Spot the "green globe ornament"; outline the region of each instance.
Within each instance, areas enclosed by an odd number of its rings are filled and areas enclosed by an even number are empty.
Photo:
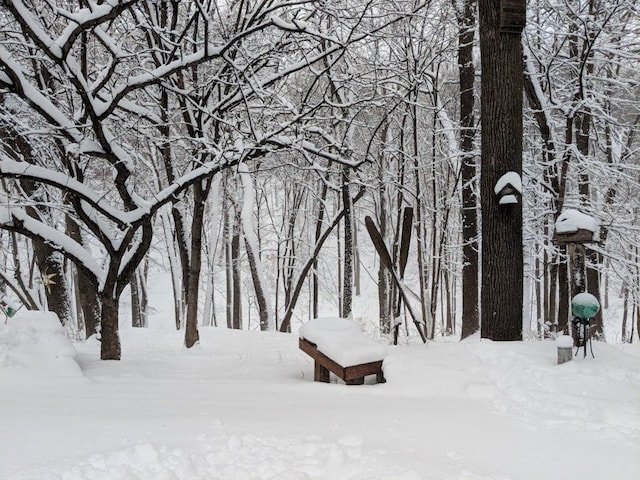
[[[591,294],[584,292],[586,293],[581,293],[574,296],[571,303],[573,315],[584,320],[593,318],[598,313],[600,306],[598,299]]]

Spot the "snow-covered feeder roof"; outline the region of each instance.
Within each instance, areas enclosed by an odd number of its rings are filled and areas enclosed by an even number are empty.
[[[510,186],[516,192],[520,194],[522,193],[522,183],[520,175],[516,172],[510,171],[500,177],[500,178],[496,183],[494,187],[494,193],[497,195],[501,193],[504,189]]]
[[[365,335],[360,326],[355,322],[347,319],[337,318],[319,318],[310,321],[301,326],[298,332],[300,337],[316,345],[318,350],[344,367],[383,360],[386,355],[386,348]]]
[[[593,295],[584,291],[574,296],[571,302],[573,315],[574,315],[582,319],[591,319],[596,315],[600,308],[600,304],[597,298]]]
[[[593,217],[575,209],[565,209],[555,222],[555,226],[556,240],[567,242],[574,242],[579,243],[584,242],[599,241],[599,225],[597,220]]]

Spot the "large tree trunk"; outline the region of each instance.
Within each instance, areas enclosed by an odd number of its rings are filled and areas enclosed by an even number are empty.
[[[474,193],[477,173],[476,168],[476,161],[473,151],[476,132],[474,114],[474,90],[475,70],[473,60],[473,41],[476,21],[475,16],[475,0],[465,0],[462,4],[461,11],[457,11],[459,28],[458,41],[458,63],[460,82],[460,149],[463,153],[461,170],[462,190],[462,225],[463,247],[462,255],[463,259],[462,272],[462,317],[461,340],[479,331],[480,323],[478,306],[479,296],[478,285],[479,271],[477,208],[477,199]]]
[[[523,284],[522,202],[500,205],[493,189],[497,181],[510,170],[522,176],[522,134],[523,59],[520,33],[501,33],[500,28],[500,0],[480,0],[479,7],[482,78],[481,87],[482,151],[481,193],[482,217],[482,231],[481,334],[483,338],[501,341],[522,340]]]
[[[197,329],[198,321],[199,287],[202,259],[202,243],[204,219],[204,213],[207,197],[210,189],[211,181],[196,182],[194,185],[194,200],[193,215],[191,229],[191,248],[189,256],[189,271],[187,279],[187,309],[185,335],[185,347],[190,348],[199,341],[199,334]]]
[[[34,241],[33,244],[36,261],[40,272],[46,295],[48,310],[56,313],[62,325],[71,327],[72,320],[72,309],[64,266],[64,259],[61,253],[55,251],[47,245],[38,241]]]
[[[117,296],[109,291],[104,291],[100,294],[101,310],[101,360],[120,360],[121,356],[121,349],[118,324],[119,320],[119,314],[118,310],[119,300]]]

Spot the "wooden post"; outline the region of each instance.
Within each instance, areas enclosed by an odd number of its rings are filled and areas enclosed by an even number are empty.
[[[557,364],[559,365],[567,362],[572,360],[573,356],[572,348],[573,350],[574,341],[572,337],[567,335],[562,335],[556,340],[557,346]]]
[[[522,32],[526,24],[526,0],[500,0],[500,33],[513,33],[518,34]]]

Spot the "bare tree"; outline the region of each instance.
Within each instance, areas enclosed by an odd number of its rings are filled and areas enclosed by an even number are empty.
[[[313,142],[326,143],[326,138],[311,131],[301,132],[293,126],[317,107],[309,106],[302,111],[294,110],[277,96],[276,87],[289,76],[319,63],[323,58],[367,37],[371,28],[379,29],[399,18],[391,15],[375,26],[361,24],[362,16],[376,10],[372,4],[358,17],[342,17],[340,32],[324,32],[311,25],[316,7],[305,2],[259,2],[242,11],[217,11],[217,4],[205,7],[198,2],[171,2],[172,10],[179,19],[173,30],[160,28],[161,2],[128,0],[87,8],[70,5],[52,10],[44,0],[28,8],[22,0],[3,2],[6,16],[0,36],[0,86],[14,102],[43,124],[41,135],[59,142],[67,154],[56,163],[46,162],[34,165],[3,156],[0,162],[0,176],[36,182],[64,193],[76,218],[99,245],[106,262],[97,262],[92,253],[58,229],[25,213],[25,197],[3,201],[0,227],[49,244],[75,262],[91,280],[101,300],[101,359],[119,359],[121,354],[118,332],[118,299],[149,249],[153,233],[153,217],[159,210],[194,187],[205,192],[212,177],[224,169],[276,149],[291,149],[307,156],[327,157],[326,150]],[[217,143],[190,134],[187,145],[199,145],[197,162],[186,162],[183,170],[159,189],[154,188],[144,167],[145,151],[140,139],[148,137],[148,129],[162,121],[152,101],[154,88],[165,88],[179,106],[180,100],[189,103],[201,90],[180,89],[180,79],[189,76],[197,66],[219,62],[231,65],[236,83],[228,94],[212,99],[211,112],[236,111],[242,120],[239,124],[225,124],[225,140]],[[138,49],[154,31],[173,39],[168,55],[159,43],[156,48]],[[48,71],[60,87],[53,90],[38,80],[38,72]],[[228,36],[224,19],[237,14],[241,26]],[[286,66],[278,65],[276,51],[288,50]],[[264,111],[264,121],[257,125],[250,111]],[[203,125],[215,117],[202,109]],[[331,154],[331,160],[348,164],[350,160]],[[254,49],[266,37],[268,50]],[[191,251],[199,251],[198,239],[192,239]],[[320,40],[328,45],[320,51],[316,47]],[[288,49],[295,36],[297,49]],[[94,62],[80,61],[83,54]],[[340,16],[337,7],[329,13]],[[242,138],[242,148],[238,148],[238,138]]]

